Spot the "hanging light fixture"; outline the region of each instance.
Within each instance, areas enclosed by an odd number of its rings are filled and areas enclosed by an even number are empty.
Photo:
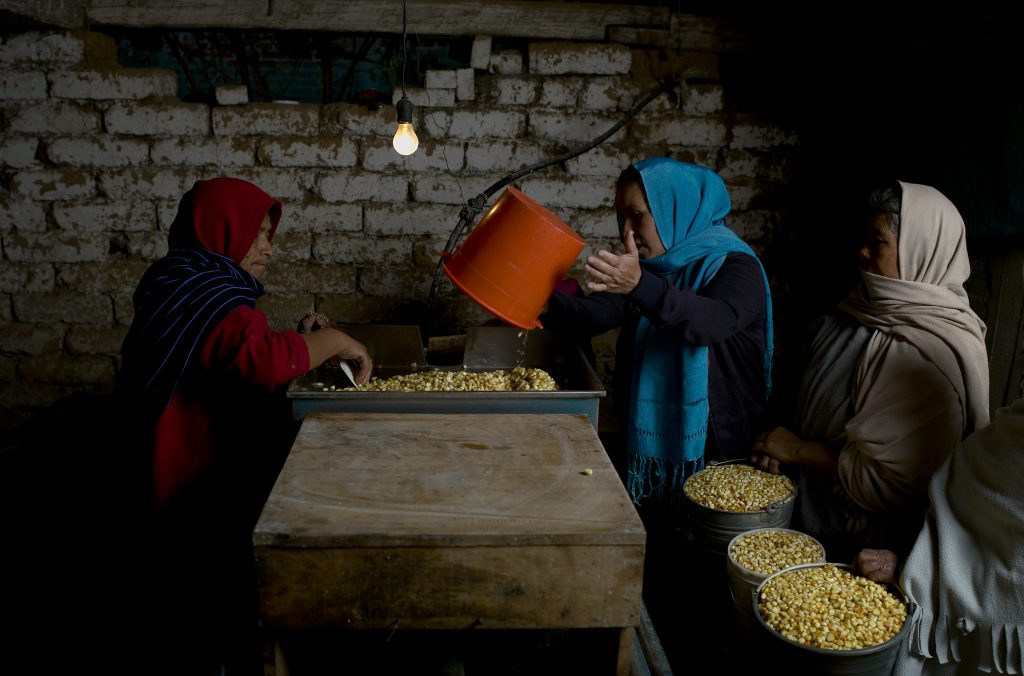
[[[406,4],[403,0],[402,5],[402,97],[396,105],[397,121],[397,128],[393,140],[393,147],[400,155],[407,156],[415,152],[418,147],[418,138],[414,130],[412,122],[413,107],[411,101],[407,98],[405,90],[406,44]]]

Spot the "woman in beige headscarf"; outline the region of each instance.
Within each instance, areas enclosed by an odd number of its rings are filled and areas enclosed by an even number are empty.
[[[984,324],[971,308],[963,285],[970,272],[963,221],[954,204],[932,187],[902,182],[872,194],[872,209],[860,255],[862,282],[839,307],[841,312],[818,321],[797,403],[796,432],[779,426],[761,434],[753,447],[755,464],[777,473],[781,465],[799,465],[801,491],[795,524],[823,540],[832,560],[847,559],[863,546],[885,547],[905,554],[921,525],[927,505],[927,481],[961,439],[988,422],[988,374]]]

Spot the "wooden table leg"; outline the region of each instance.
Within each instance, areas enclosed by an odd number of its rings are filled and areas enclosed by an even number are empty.
[[[617,676],[629,676],[632,672],[632,665],[633,642],[635,633],[633,627],[625,627],[620,630],[620,634],[617,661],[617,667],[616,672]]]

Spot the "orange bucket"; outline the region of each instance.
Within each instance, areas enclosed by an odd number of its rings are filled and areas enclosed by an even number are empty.
[[[491,314],[511,325],[527,329],[542,327],[538,317],[558,282],[563,278],[584,247],[584,240],[560,219],[527,195],[512,187],[508,187],[468,236],[460,248],[451,254],[442,253],[442,267],[455,286]]]

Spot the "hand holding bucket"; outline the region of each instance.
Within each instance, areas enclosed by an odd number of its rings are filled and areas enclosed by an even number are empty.
[[[455,286],[488,312],[509,324],[525,329],[542,328],[538,318],[555,287],[563,278],[584,247],[584,240],[559,218],[527,195],[509,186],[468,236],[460,248],[451,254],[442,254],[442,267]]]

